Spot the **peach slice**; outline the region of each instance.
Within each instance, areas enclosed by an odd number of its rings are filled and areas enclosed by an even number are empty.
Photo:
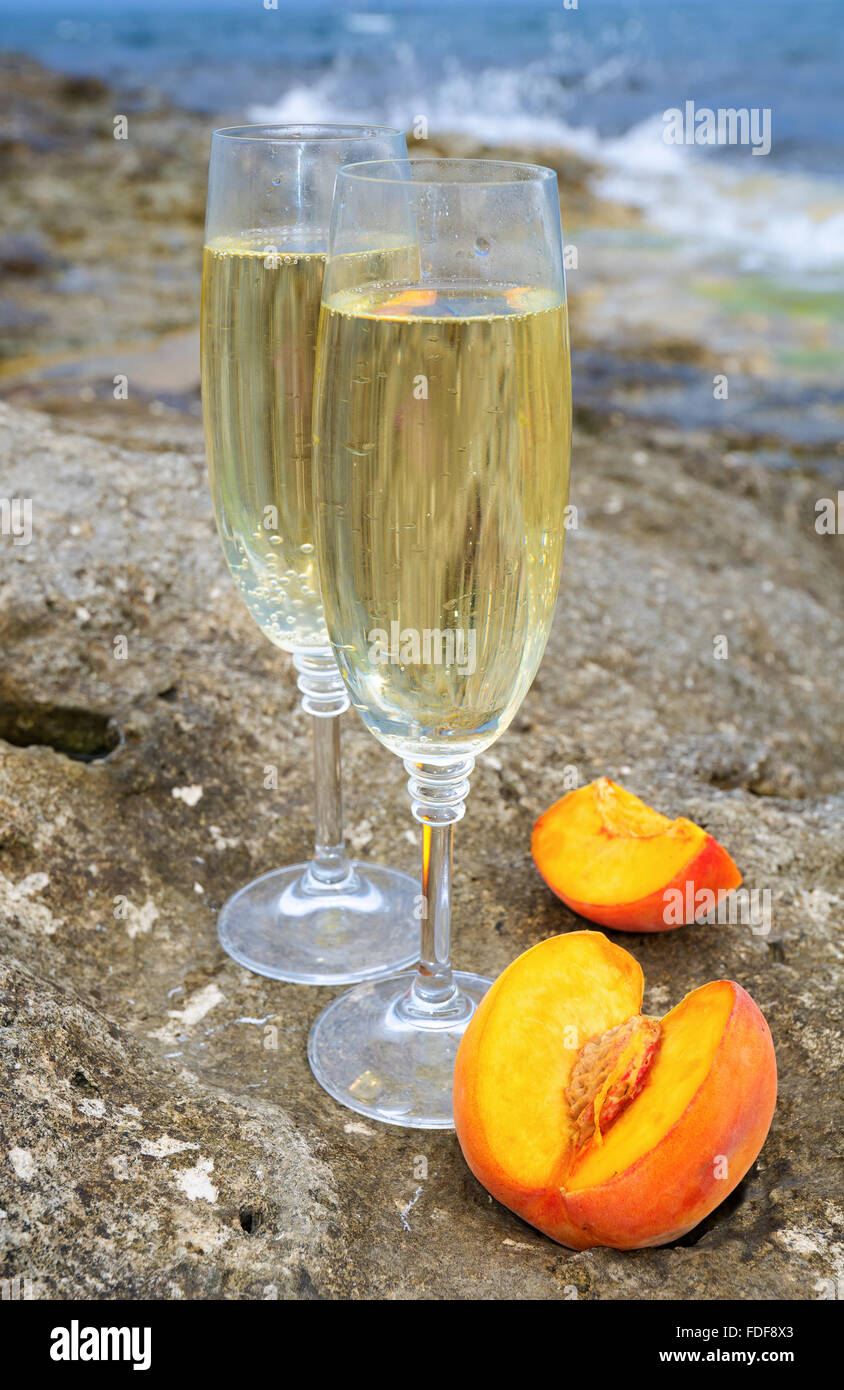
[[[507,968],[485,996],[464,1035],[457,1054],[454,1085],[454,1117],[458,1140],[472,1172],[494,1197],[551,1238],[575,1250],[602,1245],[626,1250],[676,1241],[716,1208],[743,1178],[760,1151],[771,1123],[776,1097],[776,1063],[770,1032],[760,1009],[739,985],[722,979],[695,989],[662,1019],[642,1016],[643,974],[634,957],[600,933],[583,930],[551,938],[530,949]]]
[[[538,870],[552,891],[579,915],[602,926],[621,931],[661,931],[693,921],[702,908],[694,906],[710,896],[713,906],[718,894],[738,887],[743,879],[730,855],[711,835],[687,819],[670,820],[609,779],[603,777],[555,802],[535,823],[531,849]]]

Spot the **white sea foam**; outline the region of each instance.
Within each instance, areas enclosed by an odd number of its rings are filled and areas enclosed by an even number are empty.
[[[662,141],[663,122],[661,114],[632,128],[623,137],[595,144],[593,155],[605,168],[595,181],[595,192],[641,209],[651,224],[693,244],[702,255],[730,253],[744,270],[784,270],[800,274],[844,269],[844,198],[840,189],[821,179],[793,173],[759,170],[747,159],[724,159],[725,150],[670,145]]]
[[[339,56],[314,83],[294,85],[272,106],[255,106],[249,116],[257,121],[379,121],[409,130],[417,116],[426,117],[429,133],[466,134],[489,144],[551,146],[570,149],[600,166],[592,182],[596,194],[640,208],[649,225],[681,239],[700,257],[724,257],[741,269],[800,275],[844,272],[844,196],[840,188],[818,177],[772,170],[766,161],[750,159],[750,151],[666,144],[661,111],[615,137],[600,136],[594,129],[561,118],[559,83],[540,67],[514,70],[497,67],[470,73],[455,63],[447,64],[438,84],[423,75],[409,46],[397,44],[392,55],[396,67],[374,101],[352,60]],[[598,66],[587,79],[596,88],[619,79],[618,59]]]

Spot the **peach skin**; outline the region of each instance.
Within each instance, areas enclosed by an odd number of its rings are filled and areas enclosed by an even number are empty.
[[[642,1016],[643,975],[634,957],[598,932],[580,931],[546,940],[520,956],[498,979],[481,1003],[461,1042],[455,1068],[454,1115],[457,1135],[469,1168],[494,1197],[557,1242],[577,1250],[600,1246],[629,1249],[674,1242],[714,1210],[740,1182],[760,1152],[770,1126],[776,1099],[776,1063],[770,1032],[760,1009],[737,983],[720,979],[697,988],[661,1019]]]
[[[684,817],[671,821],[607,778],[602,778],[563,797],[538,818],[532,834],[532,853],[538,870],[551,890],[579,915],[599,925],[621,931],[657,932],[667,930],[694,919],[693,904],[705,891],[714,896],[740,886],[741,875],[729,854],[712,836]]]

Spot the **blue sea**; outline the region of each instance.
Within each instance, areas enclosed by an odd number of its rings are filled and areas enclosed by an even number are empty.
[[[124,87],[154,86],[180,106],[255,120],[376,120],[408,129],[423,115],[432,134],[466,132],[491,143],[562,144],[601,164],[599,192],[642,208],[651,224],[683,240],[703,240],[738,269],[840,279],[844,261],[844,0],[552,0],[211,0],[38,0],[0,0],[0,48],[24,52],[61,71],[98,74]],[[748,147],[667,145],[663,113],[691,101],[699,108],[769,109],[772,150],[756,158]]]

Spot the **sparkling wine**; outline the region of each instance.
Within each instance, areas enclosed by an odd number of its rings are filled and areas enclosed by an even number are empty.
[[[478,754],[506,729],[536,673],[549,633],[561,571],[569,477],[570,397],[566,312],[560,297],[540,288],[489,285],[435,287],[418,283],[413,287],[350,289],[332,293],[322,310],[314,404],[317,554],[325,582],[327,628],[353,701],[368,727],[389,748],[404,757],[440,760]]]
[[[219,238],[204,248],[202,311],[202,388],[209,472],[219,532],[228,564],[253,619],[272,642],[289,651],[327,646],[314,549],[311,471],[312,461],[311,416],[315,351],[325,255],[297,244],[290,234],[268,230],[254,236]]]

